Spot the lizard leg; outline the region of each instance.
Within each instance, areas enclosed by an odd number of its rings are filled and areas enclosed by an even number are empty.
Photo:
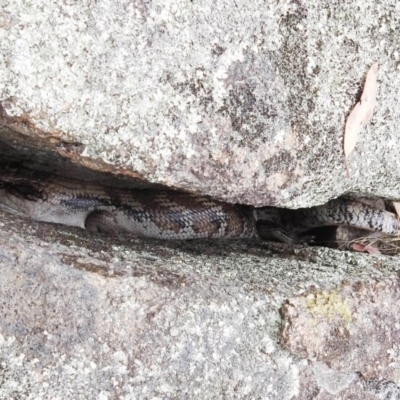
[[[117,222],[114,213],[107,211],[101,210],[97,210],[92,212],[86,217],[85,224],[85,228],[90,232],[111,234],[112,235],[117,235],[121,231],[120,227]]]
[[[258,220],[256,223],[257,231],[261,239],[266,240],[270,240],[288,244],[310,243],[315,239],[311,236],[300,236],[294,232],[290,231],[286,229],[280,224],[268,221]]]

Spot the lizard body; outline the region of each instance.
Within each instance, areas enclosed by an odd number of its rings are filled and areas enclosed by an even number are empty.
[[[321,206],[294,210],[272,207],[253,208],[249,206],[228,204],[203,196],[166,190],[136,189],[119,189],[81,181],[63,178],[44,173],[22,169],[14,170],[0,165],[0,209],[18,215],[41,221],[77,226],[93,232],[113,233],[126,232],[136,237],[144,237],[165,239],[228,238],[252,238],[271,239],[289,243],[298,241],[300,235],[315,227],[334,225],[348,225],[372,231],[379,231],[392,235],[400,235],[400,224],[394,215],[386,211],[374,208],[364,203],[346,199],[335,199]]]

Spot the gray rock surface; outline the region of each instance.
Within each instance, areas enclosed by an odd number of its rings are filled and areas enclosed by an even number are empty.
[[[302,1],[224,1],[160,2],[103,0],[88,3],[48,0],[44,6],[38,1],[11,2],[0,0],[0,157],[7,158],[17,149],[25,164],[75,176],[84,170],[51,155],[49,150],[90,167],[210,195],[230,201],[260,205],[311,206],[346,192],[381,197],[400,198],[398,143],[399,53],[398,46],[400,10],[397,0],[340,2]],[[396,399],[400,398],[398,259],[386,257],[255,242],[163,242],[105,238],[77,230],[23,220],[0,213],[0,399],[102,399],[245,398],[336,400],[341,399]],[[378,105],[371,123],[361,132],[355,152],[350,156],[350,179],[346,178],[342,148],[345,119],[360,94],[365,73],[375,60],[380,63]]]
[[[376,335],[369,335],[375,325],[383,326],[387,333],[398,331],[397,307],[390,307],[397,294],[395,286],[398,260],[330,250],[295,247],[287,249],[283,246],[250,241],[178,242],[139,241],[126,238],[111,239],[53,225],[21,220],[6,214],[0,214],[0,399],[84,398],[89,399],[205,398],[332,399],[380,399],[383,393],[398,393],[397,383],[399,374],[398,336],[381,335],[379,358],[376,351]],[[323,298],[327,293],[336,293],[328,304],[297,310],[297,319],[292,318],[293,332],[282,331],[281,305],[300,303],[311,296]],[[384,290],[369,299],[357,290],[351,292],[349,287],[370,288],[378,281]],[[328,346],[316,338],[329,332]],[[347,332],[349,346],[343,346],[343,329]],[[353,353],[359,362],[347,362]],[[385,317],[375,311],[382,306]],[[379,296],[387,298],[388,307]],[[302,318],[310,322],[299,325]],[[289,321],[283,312],[284,324]],[[362,308],[356,305],[363,299]]]
[[[400,89],[398,37],[400,13],[398,0],[381,2],[360,0],[350,2],[292,1],[255,1],[215,2],[211,0],[156,2],[102,0],[97,2],[77,3],[49,0],[43,8],[37,1],[11,2],[0,0],[0,103],[9,126],[18,129],[29,126],[27,133],[50,138],[58,151],[76,159],[138,176],[174,187],[205,193],[226,200],[257,205],[308,206],[322,203],[345,192],[399,198],[400,162],[397,151]],[[375,60],[380,63],[378,104],[374,118],[361,134],[356,150],[350,158],[351,179],[346,179],[342,147],[345,118],[359,97],[366,71]]]
[[[347,370],[363,371],[363,376],[367,378],[375,377],[377,365],[381,374],[392,380],[397,380],[400,372],[399,356],[400,352],[399,342],[400,332],[400,324],[398,312],[399,306],[399,277],[388,280],[373,280],[365,282],[345,283],[339,287],[325,291],[317,290],[288,300],[283,306],[281,312],[283,319],[282,344],[293,353],[301,357],[326,363],[332,368],[340,370],[343,365],[347,365]],[[366,351],[366,344],[370,350]]]

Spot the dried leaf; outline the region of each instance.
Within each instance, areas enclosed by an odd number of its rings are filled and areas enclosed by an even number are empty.
[[[369,245],[365,245],[357,243],[353,243],[352,248],[354,250],[360,252],[367,252],[370,254],[381,254],[378,248],[372,246],[368,244]]]
[[[348,117],[346,123],[344,141],[344,149],[346,169],[349,178],[348,158],[350,154],[354,149],[358,138],[358,134],[361,126],[361,114],[360,110],[361,106],[361,103],[357,103]]]
[[[378,240],[385,236],[386,234],[380,231],[376,231],[378,232],[372,232],[367,235],[363,237],[364,239],[369,241],[370,242]]]
[[[397,218],[399,218],[400,214],[400,203],[398,202],[392,202],[392,203],[394,207],[396,212]]]
[[[370,68],[367,74],[363,92],[361,96],[361,100],[355,106],[348,116],[346,123],[344,139],[344,150],[347,174],[349,177],[348,161],[349,154],[354,150],[357,140],[359,131],[362,125],[364,125],[369,122],[372,117],[374,108],[376,103],[377,85],[378,63],[374,63]]]
[[[378,68],[378,64],[376,61],[370,68],[367,74],[363,92],[361,98],[361,107],[363,107],[364,117],[362,121],[364,125],[369,122],[372,117],[374,108],[376,104],[376,99],[378,87],[377,84]]]

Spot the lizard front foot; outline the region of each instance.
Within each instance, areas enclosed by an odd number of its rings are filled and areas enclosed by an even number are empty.
[[[314,242],[314,236],[301,236],[284,228],[283,226],[273,222],[267,221],[259,220],[256,222],[256,226],[259,237],[264,240],[277,241],[282,243],[291,244],[309,244]]]
[[[113,235],[117,235],[121,230],[116,220],[115,216],[112,212],[101,210],[97,210],[90,213],[87,217],[85,221],[85,229],[90,232],[97,233],[103,233]]]

